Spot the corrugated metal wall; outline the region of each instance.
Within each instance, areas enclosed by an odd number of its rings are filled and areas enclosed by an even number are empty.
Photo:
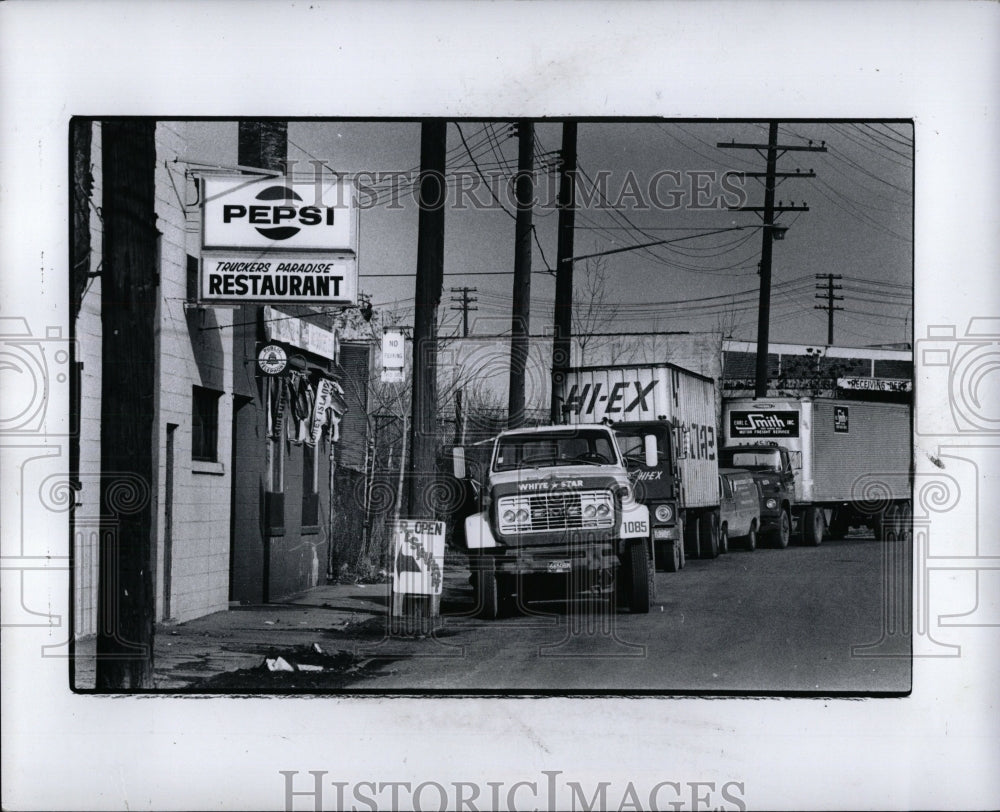
[[[908,406],[842,401],[818,400],[813,404],[814,493],[820,501],[851,500],[858,496],[858,488],[869,482],[884,482],[893,499],[909,498],[908,475],[912,453],[911,435]],[[834,410],[838,408],[848,408],[848,432],[834,432]]]
[[[690,456],[679,463],[681,474],[682,503],[686,508],[715,506],[719,504],[718,481],[718,458],[719,438],[717,429],[716,390],[712,382],[671,370],[671,385],[674,410],[672,416],[684,426],[688,426],[690,441]]]

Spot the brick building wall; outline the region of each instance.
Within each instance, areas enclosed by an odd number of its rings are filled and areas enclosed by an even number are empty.
[[[96,634],[98,537],[100,486],[100,413],[102,374],[101,278],[95,275],[89,281],[84,293],[76,325],[77,359],[80,364],[80,439],[79,480],[81,486],[74,515],[74,633],[79,636]],[[92,127],[91,158],[93,185],[90,211],[91,249],[88,273],[97,273],[103,253],[102,227],[99,214],[103,201],[103,182],[101,152],[101,127],[95,123]]]
[[[155,534],[157,555],[157,620],[171,619],[182,621],[227,608],[229,575],[232,397],[231,309],[188,307],[188,256],[197,252],[197,235],[186,232],[184,164],[172,162],[185,153],[185,125],[177,122],[161,122],[157,124],[156,210],[160,241],[160,292],[158,336]],[[193,460],[192,451],[193,387],[197,386],[219,393],[215,461]],[[167,446],[172,437],[172,466],[168,466]],[[167,505],[168,478],[172,478],[171,486],[172,506]],[[172,507],[169,534],[167,526],[167,507]]]

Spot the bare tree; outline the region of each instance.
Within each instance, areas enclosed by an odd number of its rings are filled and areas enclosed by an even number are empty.
[[[586,258],[583,267],[584,273],[574,286],[572,325],[574,337],[579,351],[580,364],[585,365],[587,349],[594,347],[594,338],[600,338],[597,334],[608,331],[609,327],[613,325],[619,313],[619,306],[610,300],[608,291],[609,271],[606,257],[599,257]]]

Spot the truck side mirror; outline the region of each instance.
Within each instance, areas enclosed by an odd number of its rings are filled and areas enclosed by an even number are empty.
[[[465,449],[462,447],[454,447],[452,450],[453,474],[457,479],[464,480],[467,474],[466,466]]]
[[[658,464],[658,458],[657,439],[655,435],[649,434],[643,436],[644,444],[644,464],[648,467],[656,467]]]

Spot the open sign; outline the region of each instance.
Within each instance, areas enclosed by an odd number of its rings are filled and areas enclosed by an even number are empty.
[[[443,581],[444,539],[444,522],[433,520],[398,520],[393,527],[394,548],[393,563],[393,591],[398,594],[441,595]]]

